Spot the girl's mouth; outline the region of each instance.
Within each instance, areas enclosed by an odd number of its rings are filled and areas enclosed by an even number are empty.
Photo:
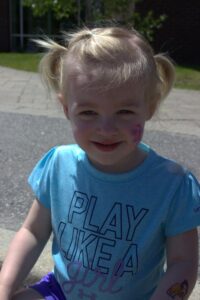
[[[109,152],[114,150],[121,144],[120,142],[110,143],[105,143],[93,142],[93,143],[97,149],[98,149],[105,152]]]

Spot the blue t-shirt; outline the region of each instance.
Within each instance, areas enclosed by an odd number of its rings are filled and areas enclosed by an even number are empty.
[[[189,230],[196,227],[200,224],[200,186],[194,176],[176,163],[160,156],[146,145],[141,142],[140,147],[149,153],[143,163],[130,172],[119,174],[104,173],[94,168],[89,161],[85,152],[77,145],[60,146],[52,149],[37,164],[29,178],[29,182],[36,196],[41,203],[50,210],[52,219],[53,237],[52,254],[54,261],[54,274],[68,300],[86,299],[97,300],[149,300],[164,272],[166,238]]]

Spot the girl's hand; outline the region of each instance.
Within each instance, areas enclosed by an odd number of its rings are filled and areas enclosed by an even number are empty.
[[[196,228],[178,235],[167,238],[167,270],[156,290],[154,294],[150,300],[157,300],[184,299],[184,300],[188,299],[193,289],[197,279],[198,257],[198,233]]]
[[[50,236],[51,232],[51,218],[49,210],[42,205],[39,200],[35,200],[24,223],[20,229],[16,234],[13,240],[10,245],[8,252],[3,264],[0,274],[0,300],[8,300],[12,299],[13,294],[21,284],[24,280],[30,271],[37,260]]]
[[[3,286],[0,285],[0,299],[3,300],[11,300],[11,298],[10,293],[9,293],[7,288]]]

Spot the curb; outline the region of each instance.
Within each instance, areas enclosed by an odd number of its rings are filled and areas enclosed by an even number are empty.
[[[26,285],[33,283],[37,281],[44,275],[53,269],[53,262],[51,256],[51,242],[49,241],[45,247],[41,255],[23,284]],[[15,234],[15,232],[10,230],[0,228],[0,269],[2,264],[8,248],[8,246]],[[200,298],[200,278],[198,278],[198,280],[192,294],[189,299],[192,300],[199,300]]]

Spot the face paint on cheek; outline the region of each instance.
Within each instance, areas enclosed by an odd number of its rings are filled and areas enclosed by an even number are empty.
[[[135,124],[131,131],[131,134],[133,138],[133,142],[137,144],[141,141],[143,133],[143,128],[140,124],[136,124],[136,126]]]

